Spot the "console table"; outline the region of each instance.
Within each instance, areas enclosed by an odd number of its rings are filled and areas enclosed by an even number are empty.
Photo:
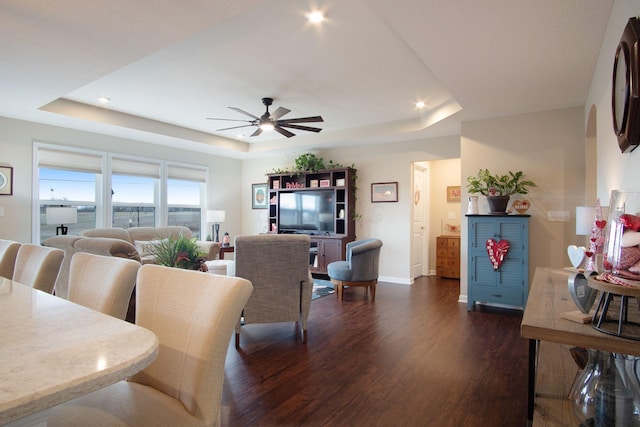
[[[561,318],[561,314],[578,309],[569,294],[568,283],[569,272],[565,270],[538,267],[535,271],[521,325],[521,336],[529,339],[528,419],[530,423],[534,421],[534,410],[540,406],[536,400],[536,389],[545,389],[545,395],[549,388],[568,390],[570,383],[558,387],[557,381],[572,381],[567,375],[546,375],[542,379],[541,372],[566,370],[567,353],[561,345],[583,347],[636,356],[640,356],[640,342],[605,334],[596,330],[589,324],[578,323]],[[554,395],[554,399],[545,399],[545,405],[569,407],[566,394],[559,393]],[[549,364],[564,364],[565,368],[550,369]],[[552,423],[546,423],[546,425],[563,425]],[[552,351],[558,355],[550,357]],[[569,414],[562,415],[569,419]],[[576,365],[574,375],[577,370]]]

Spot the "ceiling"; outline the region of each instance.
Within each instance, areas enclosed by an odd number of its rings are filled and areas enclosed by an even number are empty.
[[[301,150],[320,150],[333,147],[420,140],[459,133],[462,121],[584,105],[613,0],[348,0],[191,0],[187,2],[140,0],[65,0],[57,3],[45,0],[6,0],[0,3],[0,116],[32,121],[238,158],[260,157]],[[227,107],[232,106],[259,116],[264,112],[261,97],[274,97],[273,111],[280,106],[292,110],[285,118],[321,115],[325,122],[309,124],[324,129],[319,134],[294,130],[296,136],[288,139],[275,132],[249,138],[255,128],[217,131],[236,122],[206,120],[211,117],[245,120],[245,116]],[[308,23],[304,15],[316,8],[325,12],[327,18],[320,26]],[[107,96],[112,101],[103,107],[96,97]],[[427,104],[422,110],[414,106],[419,99]]]

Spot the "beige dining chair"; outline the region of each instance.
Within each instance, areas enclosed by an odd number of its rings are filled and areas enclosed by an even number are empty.
[[[64,250],[46,247],[34,244],[22,244],[17,253],[13,277],[14,280],[28,286],[52,294],[65,254]]]
[[[234,327],[244,305],[252,291],[252,284],[244,279],[147,264],[138,269],[136,292],[136,324],[151,330],[158,336],[160,346],[157,358],[146,368],[126,381],[120,382],[53,408],[47,423],[48,427],[101,426],[216,426],[220,424],[220,412],[225,360]]]
[[[13,241],[0,239],[0,277],[11,279],[13,275],[17,254],[20,247],[21,243]]]
[[[69,273],[69,285],[68,300],[124,320],[126,316],[133,290],[135,286],[137,272],[141,264],[135,260],[97,255],[83,252],[78,252],[72,256]]]

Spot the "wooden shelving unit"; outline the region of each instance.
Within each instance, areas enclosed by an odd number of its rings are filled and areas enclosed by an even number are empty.
[[[280,198],[283,193],[294,193],[302,191],[332,191],[331,221],[333,221],[333,231],[329,232],[323,231],[316,233],[309,233],[311,241],[310,256],[310,268],[312,272],[325,274],[328,263],[335,261],[344,260],[346,243],[355,240],[355,192],[356,170],[352,168],[337,168],[335,169],[304,173],[286,173],[268,174],[269,202],[269,208],[268,229],[273,233],[280,233],[284,231],[281,227]]]

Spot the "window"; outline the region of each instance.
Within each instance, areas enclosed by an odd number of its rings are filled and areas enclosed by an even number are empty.
[[[196,238],[201,238],[202,214],[205,205],[206,183],[206,168],[197,166],[176,164],[158,160],[133,158],[122,155],[67,148],[38,143],[34,145],[34,160],[37,167],[34,192],[38,198],[34,203],[38,210],[34,216],[34,236],[41,242],[56,234],[56,228],[62,224],[46,224],[46,206],[69,206],[77,208],[77,224],[64,224],[68,229],[68,234],[76,234],[85,229],[108,226],[125,228],[146,226],[175,225],[188,226]],[[164,180],[162,170],[166,171]]]
[[[158,188],[160,180],[160,163],[148,162],[116,157],[111,157],[111,168],[112,172],[111,185],[112,226],[124,228],[135,227],[153,227],[159,223],[157,215],[159,211],[159,203]]]
[[[167,172],[168,176],[167,183],[168,225],[179,225],[189,227],[196,238],[202,239],[204,233],[201,232],[201,225],[203,221],[202,212],[203,212],[205,188],[205,170],[177,165],[168,165]]]
[[[77,222],[73,224],[64,224],[68,229],[68,234],[78,234],[81,230],[95,227],[98,222],[97,210],[102,180],[102,156],[92,152],[68,152],[50,148],[41,147],[37,150],[38,178],[37,182],[38,188],[38,211],[37,216],[39,236],[41,242],[52,236],[56,235],[56,228],[62,224],[47,224],[46,208],[50,206],[77,207]]]

